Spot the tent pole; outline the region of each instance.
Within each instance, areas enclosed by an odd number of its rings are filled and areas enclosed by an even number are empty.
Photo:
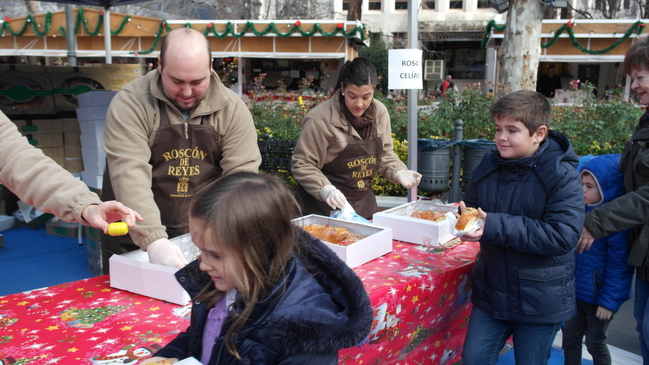
[[[417,155],[418,151],[417,146],[417,142],[418,132],[417,128],[418,104],[418,89],[408,89],[407,94],[407,130],[408,152],[408,168],[417,172]],[[418,30],[418,5],[416,0],[408,0],[408,48],[413,49],[419,49]],[[408,189],[408,193],[407,202],[417,201],[417,187]]]
[[[72,9],[72,4],[65,4],[66,30],[67,53],[68,65],[73,67],[77,67],[76,46],[76,35],[74,31],[74,25]]]
[[[110,17],[110,12],[108,9],[104,9],[104,37],[105,43],[106,57],[105,64],[112,64],[111,44],[111,40]]]

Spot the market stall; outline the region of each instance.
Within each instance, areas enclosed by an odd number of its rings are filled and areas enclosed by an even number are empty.
[[[152,63],[159,54],[160,38],[174,28],[189,27],[205,34],[212,48],[212,55],[217,61],[213,67],[223,76],[228,73],[238,81],[239,90],[243,90],[244,81],[250,82],[260,73],[266,74],[273,85],[282,77],[287,83],[316,75],[315,81],[326,81],[323,74],[327,70],[333,80],[337,79],[337,71],[344,61],[358,57],[358,48],[369,45],[369,30],[360,21],[323,20],[178,20],[160,19],[116,13],[106,17],[107,13],[101,10],[78,7],[73,10],[75,29],[77,66],[102,61],[110,43],[109,55],[112,63]],[[48,66],[58,63],[65,63],[68,55],[65,12],[61,11],[0,20],[0,54],[18,63]],[[112,35],[105,39],[108,32]]]
[[[189,325],[190,305],[182,306],[116,289],[110,287],[108,275],[0,297],[0,364],[25,363],[32,365],[53,364],[135,364],[166,344]],[[449,249],[427,249],[423,246],[393,241],[393,252],[354,269],[365,284],[374,308],[375,319],[369,338],[359,346],[341,351],[339,359],[340,364],[373,364],[422,363],[451,364],[459,360],[470,311],[469,295],[470,287],[469,276],[478,248],[477,243],[463,243]]]

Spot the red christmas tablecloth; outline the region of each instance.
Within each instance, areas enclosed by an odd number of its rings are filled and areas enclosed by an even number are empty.
[[[374,322],[368,340],[359,346],[341,351],[338,362],[345,365],[356,364],[451,364],[459,360],[470,313],[470,274],[480,244],[466,242],[445,251],[428,249],[424,246],[394,241],[392,253],[365,264],[355,269],[369,294],[374,310]]]
[[[111,288],[108,275],[26,292],[0,297],[0,364],[58,365],[87,364],[135,364],[137,360],[148,357],[167,343],[188,326],[190,306],[182,306]]]
[[[146,358],[167,343],[188,326],[190,305],[182,306],[111,288],[108,275],[26,292],[0,297],[0,365],[11,364],[43,365],[48,364],[137,364],[139,359]],[[426,247],[394,241],[394,252],[354,269],[363,281],[374,307],[375,319],[371,333],[367,341],[357,347],[341,351],[339,358],[341,364],[450,364],[459,359],[469,315],[469,274],[478,249],[478,244],[464,243],[446,251],[427,251]]]

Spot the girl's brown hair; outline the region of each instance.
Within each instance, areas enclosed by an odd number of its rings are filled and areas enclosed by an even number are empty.
[[[274,286],[278,284],[285,275],[285,269],[294,249],[294,227],[291,221],[297,214],[297,204],[290,191],[282,181],[274,176],[243,172],[223,177],[203,187],[191,200],[189,218],[199,227],[198,232],[191,232],[192,236],[209,237],[207,241],[202,238],[202,242],[218,242],[226,267],[239,267],[235,281],[236,287],[246,305],[244,309],[233,318],[233,322],[226,334],[226,349],[240,360],[235,344],[236,338],[254,309],[254,303],[263,301]],[[201,295],[212,305],[225,293],[218,291],[211,282]]]

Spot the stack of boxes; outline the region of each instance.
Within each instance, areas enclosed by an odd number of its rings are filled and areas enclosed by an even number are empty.
[[[78,95],[79,106],[76,110],[78,122],[80,129],[81,154],[83,159],[84,170],[81,174],[82,180],[90,187],[97,189],[101,189],[104,170],[105,170],[106,156],[102,146],[102,138],[107,109],[109,104],[116,92],[114,91],[91,91]]]
[[[62,118],[63,132],[65,167],[67,170],[75,175],[83,171],[83,162],[81,153],[80,136],[80,127],[76,118]]]
[[[115,91],[91,91],[78,95],[79,106],[76,110],[78,122],[80,129],[81,153],[83,160],[84,170],[81,174],[83,180],[92,190],[101,196],[101,192],[106,160],[106,155],[102,145],[102,137],[108,105],[116,93]],[[104,275],[101,261],[101,249],[100,230],[92,227],[85,227],[87,257],[90,271],[95,275]]]
[[[140,77],[144,75],[144,71],[143,67],[139,64],[103,64],[102,68],[107,75],[111,86],[112,90],[119,90],[124,86],[131,81]]]
[[[59,119],[30,119],[21,120],[13,120],[21,134],[27,138],[30,144],[42,150],[44,154],[52,159],[64,168],[66,167],[64,141],[64,123]]]

